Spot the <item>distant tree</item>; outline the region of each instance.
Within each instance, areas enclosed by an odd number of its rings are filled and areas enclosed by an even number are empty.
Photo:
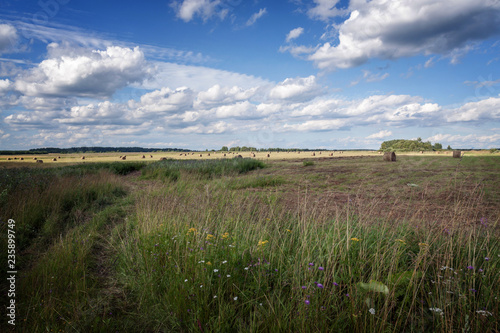
[[[448,144],[447,150],[452,150],[451,146],[449,145]]]
[[[442,144],[438,143],[435,143],[434,145],[434,149],[438,150],[442,150]]]
[[[228,151],[228,147],[227,146],[223,146],[221,149],[221,151],[227,152]]]
[[[492,148],[488,151],[491,153],[492,153],[492,154],[497,152],[497,149],[496,148]]]

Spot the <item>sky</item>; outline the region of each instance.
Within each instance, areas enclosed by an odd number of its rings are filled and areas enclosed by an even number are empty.
[[[500,146],[500,0],[284,0],[280,1],[232,0],[95,1],[91,0],[0,0],[0,149],[14,150],[49,147],[110,146],[116,147],[179,148],[202,150],[236,146],[325,149],[378,149],[383,141],[395,139],[417,139],[441,143],[444,147],[486,149]]]

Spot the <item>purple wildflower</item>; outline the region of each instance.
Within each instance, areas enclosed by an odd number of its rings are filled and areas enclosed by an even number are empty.
[[[317,287],[322,289],[325,287],[321,284],[319,283],[318,282]]]
[[[482,270],[481,268],[477,271],[482,272],[483,272],[483,268]]]
[[[469,270],[473,270],[475,268],[473,266],[469,266],[467,267]]]
[[[323,271],[325,269],[321,266],[317,268],[319,269],[317,270],[319,270]]]
[[[491,259],[489,257],[485,257],[484,259],[485,261],[489,261]]]
[[[309,263],[309,266],[314,266],[314,263]]]
[[[306,287],[307,286],[302,286],[302,290],[303,288],[305,291]]]
[[[307,306],[308,304],[309,306],[310,302],[309,300],[305,300],[304,302]]]
[[[332,283],[336,286],[340,286],[335,282]]]

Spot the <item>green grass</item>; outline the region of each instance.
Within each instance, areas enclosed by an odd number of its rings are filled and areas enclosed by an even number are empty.
[[[0,183],[5,190],[0,219],[15,218],[18,247],[18,311],[16,331],[149,332],[450,332],[458,331],[494,332],[499,330],[498,272],[500,268],[499,211],[490,208],[498,196],[498,157],[463,158],[458,166],[458,160],[417,156],[386,163],[374,158],[315,161],[315,168],[304,168],[302,164],[277,162],[266,165],[251,159],[216,161],[164,161],[132,167],[125,172],[113,171],[109,163],[92,168],[85,165],[64,168],[1,170]],[[445,202],[445,212],[435,214],[420,206]],[[141,169],[141,175],[137,180],[121,175]],[[2,234],[7,234],[4,222],[0,227]]]

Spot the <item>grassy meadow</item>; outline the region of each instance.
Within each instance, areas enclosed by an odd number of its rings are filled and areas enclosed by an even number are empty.
[[[2,249],[7,250],[7,219],[15,219],[17,261],[16,332],[499,332],[500,291],[500,156],[496,154],[467,154],[459,160],[448,154],[398,154],[397,162],[384,162],[376,152],[271,153],[226,155],[203,152],[192,155],[168,154],[129,154],[124,162],[115,154],[68,155],[43,157],[44,163],[37,163],[26,155],[23,161],[0,157],[0,226]],[[1,332],[12,330],[3,314]],[[1,304],[6,305],[6,287],[2,283]],[[1,269],[1,277],[5,282],[7,269]],[[2,255],[2,267],[7,267],[6,255]]]

